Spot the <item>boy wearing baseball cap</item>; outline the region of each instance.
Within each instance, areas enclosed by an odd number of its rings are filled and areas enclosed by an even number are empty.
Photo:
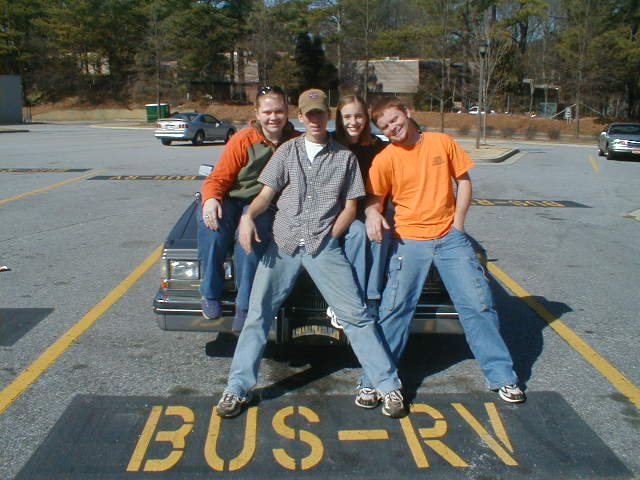
[[[299,118],[306,128],[305,134],[282,145],[274,154],[258,178],[263,188],[240,219],[239,242],[246,252],[251,252],[254,242],[261,243],[254,221],[269,205],[274,197],[279,193],[278,208],[273,226],[273,239],[262,258],[254,279],[246,322],[238,341],[229,374],[228,385],[217,407],[217,415],[230,418],[238,415],[251,400],[251,389],[256,385],[258,370],[272,320],[292,289],[299,274],[305,269],[340,319],[350,343],[366,374],[383,399],[382,413],[393,418],[406,415],[400,390],[401,384],[394,366],[360,296],[351,269],[338,240],[355,217],[357,201],[365,192],[356,157],[349,150],[332,139],[326,129],[330,114],[326,94],[317,88],[303,91],[299,98]]]

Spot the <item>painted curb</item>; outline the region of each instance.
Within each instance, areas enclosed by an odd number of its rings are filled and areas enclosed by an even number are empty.
[[[471,158],[477,163],[499,163],[503,162],[514,155],[519,153],[519,149],[514,148],[497,157],[483,158]]]

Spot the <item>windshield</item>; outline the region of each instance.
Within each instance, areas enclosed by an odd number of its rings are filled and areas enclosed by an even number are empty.
[[[196,116],[196,114],[194,113],[180,113],[172,116],[172,118],[182,119],[188,121],[192,121]]]
[[[624,125],[620,125],[612,126],[610,132],[612,134],[640,134],[640,124],[626,124]]]

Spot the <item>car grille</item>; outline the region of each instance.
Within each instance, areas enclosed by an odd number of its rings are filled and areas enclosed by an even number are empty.
[[[323,297],[306,271],[303,271],[297,281],[293,290],[289,296],[285,304],[285,308],[289,308],[293,311],[303,311],[307,310],[312,311],[323,311],[327,309],[327,304]]]
[[[317,311],[324,312],[328,305],[324,298],[319,291],[306,271],[303,271],[298,279],[294,288],[283,307],[293,312],[306,312]],[[427,277],[422,290],[422,295],[446,295],[446,292],[442,285],[440,277],[436,269],[432,266]]]

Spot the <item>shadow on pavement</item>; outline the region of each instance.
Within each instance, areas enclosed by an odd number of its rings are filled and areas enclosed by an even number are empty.
[[[352,368],[360,366],[349,346],[322,345],[277,345],[269,342],[263,356],[281,363],[285,372],[287,367],[296,368],[308,365],[306,369],[297,371],[257,392],[261,399],[276,398],[289,392],[306,386],[345,368]],[[521,299],[512,295],[499,283],[489,275],[490,284],[495,297],[503,337],[512,355],[515,370],[524,387],[531,377],[533,366],[543,351],[543,330],[549,325],[541,318]],[[462,361],[474,358],[463,335],[412,335],[399,366],[399,373],[403,383],[404,396],[408,402],[412,400],[425,379]],[[219,334],[216,339],[206,344],[206,355],[213,357],[232,357],[237,339],[235,335]],[[532,297],[557,318],[572,310],[568,305],[536,296]],[[486,256],[484,250],[475,240],[471,239],[476,251]]]
[[[533,366],[543,350],[543,330],[548,326],[547,322],[529,307],[525,302],[532,299],[538,302],[557,318],[573,310],[565,303],[552,301],[540,296],[521,298],[514,296],[509,292],[487,272],[495,299],[497,309],[500,320],[500,329],[514,361],[514,369],[523,385],[530,379]],[[469,236],[476,252],[484,258],[488,258],[486,251],[473,237]],[[498,262],[497,258],[491,258],[491,262]]]

